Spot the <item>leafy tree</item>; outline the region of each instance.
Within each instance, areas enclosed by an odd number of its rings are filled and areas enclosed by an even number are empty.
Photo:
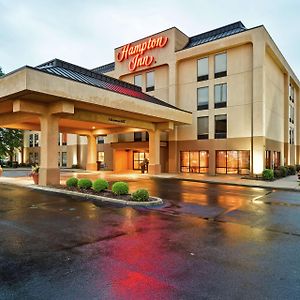
[[[3,75],[5,75],[2,70],[1,65],[0,67],[0,77]]]
[[[0,157],[3,157],[8,156],[12,166],[13,157],[15,149],[16,150],[21,150],[21,149],[23,145],[23,131],[21,130],[14,129],[0,128]]]

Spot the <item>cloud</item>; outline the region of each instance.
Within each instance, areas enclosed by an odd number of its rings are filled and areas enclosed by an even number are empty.
[[[300,7],[299,1],[258,1],[244,2],[232,0],[228,1],[201,1],[197,0],[175,1],[161,1],[155,0],[149,1],[123,0],[105,1],[101,0],[73,1],[37,1],[33,0],[23,1],[8,1],[0,0],[0,11],[2,12],[0,22],[0,64],[6,73],[26,64],[34,66],[56,57],[83,66],[92,68],[113,61],[113,51],[116,47],[173,26],[177,27],[190,36],[240,20],[249,28],[263,23],[296,73],[300,72],[300,63],[298,57],[300,50],[300,44],[296,42],[300,32],[299,19],[297,15]]]

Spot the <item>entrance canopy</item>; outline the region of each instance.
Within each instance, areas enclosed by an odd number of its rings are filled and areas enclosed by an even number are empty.
[[[93,161],[95,141],[95,136],[145,130],[149,132],[149,141],[150,163],[155,171],[159,170],[158,150],[159,140],[159,132],[173,130],[175,125],[192,124],[192,114],[177,108],[163,101],[142,92],[141,88],[133,85],[93,71],[56,59],[34,68],[26,66],[10,73],[0,79],[0,127],[12,128],[41,131],[41,159],[40,184],[59,183],[55,178],[59,173],[56,156],[58,152],[57,139],[58,132],[74,133],[88,136],[88,152],[92,157],[88,158],[88,164],[93,165],[97,159]]]

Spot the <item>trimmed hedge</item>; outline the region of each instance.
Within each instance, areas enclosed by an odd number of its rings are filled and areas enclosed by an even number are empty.
[[[149,197],[149,192],[145,189],[138,189],[137,191],[132,194],[132,199],[135,201],[141,202],[146,201],[148,201]]]
[[[103,179],[98,179],[94,181],[92,186],[94,191],[100,192],[106,189],[108,189],[109,185],[107,181]]]
[[[82,180],[81,178],[78,182],[78,188],[83,189],[90,189],[92,186],[92,181],[90,179],[84,178]]]
[[[124,195],[128,194],[129,190],[128,184],[124,182],[115,182],[112,187],[112,192],[116,195]]]
[[[288,175],[288,171],[287,167],[283,166],[281,166],[280,165],[279,170],[281,174],[281,177],[286,177]]]
[[[296,173],[296,167],[292,165],[288,165],[290,166],[286,166],[288,167],[288,171],[289,175],[295,175]]]
[[[281,171],[277,169],[275,170],[274,171],[274,177],[276,178],[280,178],[281,176]]]
[[[273,180],[274,178],[274,173],[272,169],[265,169],[262,174],[263,179],[266,180]]]
[[[78,179],[74,177],[70,177],[72,178],[67,179],[66,183],[67,187],[77,187],[78,183]]]

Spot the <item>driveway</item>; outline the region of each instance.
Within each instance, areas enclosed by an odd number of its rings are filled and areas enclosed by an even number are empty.
[[[267,299],[298,299],[300,294],[300,263],[298,252],[300,247],[299,194],[290,192],[280,192],[264,189],[207,184],[168,179],[154,179],[136,180],[132,178],[129,183],[131,189],[146,187],[155,195],[166,199],[165,206],[154,209],[137,209],[104,205],[100,207],[68,197],[7,185],[0,185],[0,299]]]

